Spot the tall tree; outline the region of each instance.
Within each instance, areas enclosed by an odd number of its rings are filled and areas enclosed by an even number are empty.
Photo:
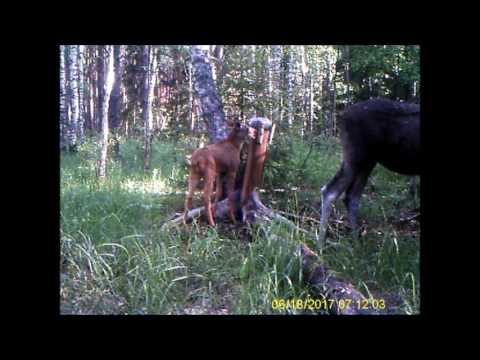
[[[88,125],[88,129],[92,132],[96,130],[97,109],[97,75],[98,71],[96,61],[97,58],[96,53],[96,45],[89,45],[87,48],[87,57],[88,61],[87,72],[88,85],[86,85],[87,89],[86,108],[87,106],[86,117],[86,121]]]
[[[121,118],[120,120],[122,101],[122,91],[121,93],[122,78],[125,67],[125,45],[114,45],[113,49],[114,51],[114,79],[112,91],[110,96],[109,113],[109,125],[112,130],[116,129],[120,124]]]
[[[351,46],[348,45],[344,46],[344,71],[346,86],[346,91],[347,105],[351,104],[352,102],[350,87],[350,73],[351,69],[350,60],[350,47]]]
[[[68,139],[66,138],[67,126],[67,102],[65,66],[65,46],[60,44],[60,105],[60,147],[62,148],[68,146]]]
[[[256,47],[255,45],[251,45],[249,51],[250,49],[250,63],[251,65],[248,78],[249,78],[249,100],[251,104],[253,104],[254,117],[255,116],[257,116],[256,95],[257,74],[256,67]]]
[[[287,119],[289,128],[291,128],[293,124],[293,106],[294,70],[295,65],[294,52],[294,46],[284,48],[287,66],[286,79],[287,106]]]
[[[84,131],[85,121],[85,109],[84,105],[85,93],[84,69],[85,57],[85,45],[78,45],[78,56],[77,60],[78,64],[78,103],[79,107],[78,122],[78,135],[80,144],[83,144],[85,139]]]
[[[96,50],[97,50],[97,79],[96,83],[97,87],[97,107],[96,111],[97,115],[97,126],[96,131],[103,131],[103,111],[102,111],[104,103],[106,79],[105,78],[105,52],[108,52],[108,49],[103,46],[98,46]]]
[[[71,147],[75,149],[77,144],[78,119],[79,115],[79,106],[78,83],[79,78],[78,63],[78,45],[71,45],[70,47],[68,64],[69,64],[70,81],[69,85],[70,89],[70,101],[71,113],[69,137],[69,142]]]
[[[274,107],[273,102],[273,78],[272,74],[273,64],[271,51],[267,51],[267,59],[266,63],[267,69],[268,94],[269,102],[269,115],[271,120],[273,120],[273,111]]]
[[[188,62],[188,67],[189,89],[188,88],[189,99],[188,111],[189,117],[189,127],[190,133],[194,134],[195,126],[194,112],[193,83],[193,69],[191,57]]]
[[[117,157],[119,154],[119,142],[117,134],[117,130],[120,125],[121,119],[120,119],[122,104],[122,94],[121,90],[122,78],[125,66],[125,45],[114,45],[113,49],[114,63],[114,78],[112,90],[110,97],[109,112],[109,126],[113,141],[113,152]]]
[[[101,74],[102,83],[99,79],[99,89],[102,89],[102,100],[100,104],[101,108],[99,114],[102,121],[102,142],[99,172],[100,178],[105,178],[107,175],[106,169],[107,165],[108,143],[109,134],[108,113],[110,93],[112,89],[114,76],[113,69],[113,46],[109,45],[103,45],[99,47],[101,57],[99,63],[99,75]]]
[[[308,115],[308,110],[309,92],[310,88],[309,81],[310,73],[308,67],[306,56],[305,46],[298,46],[301,60],[301,71],[302,77],[301,79],[303,96],[302,103],[303,122],[301,129],[301,135],[303,138],[304,133],[307,128]]]
[[[156,61],[157,57],[155,47],[146,45],[142,50],[142,61],[141,63],[144,70],[143,87],[143,101],[142,101],[144,125],[144,169],[147,170],[150,168],[151,156],[152,120],[152,104],[154,84],[156,69]]]
[[[272,45],[272,57],[273,75],[274,79],[273,83],[274,95],[274,116],[271,118],[275,118],[274,122],[275,121],[281,123],[283,115],[282,108],[282,98],[281,94],[282,84],[281,77],[282,79],[282,66],[281,62],[282,50],[282,45]]]
[[[216,142],[225,139],[228,135],[227,124],[226,124],[222,101],[221,101],[212,76],[212,69],[209,57],[209,46],[204,46],[196,45],[192,47],[192,62],[194,70],[194,87],[196,94],[199,98],[201,114],[207,125],[207,129],[210,142]]]

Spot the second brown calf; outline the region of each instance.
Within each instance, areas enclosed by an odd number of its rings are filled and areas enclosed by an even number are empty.
[[[254,130],[237,122],[228,137],[222,141],[196,150],[192,155],[190,169],[190,174],[188,184],[188,191],[185,202],[185,219],[188,212],[192,207],[192,203],[193,195],[202,177],[204,181],[203,195],[206,213],[208,222],[211,226],[215,226],[214,213],[211,202],[211,197],[213,190],[213,185],[216,179],[215,207],[222,196],[222,175],[227,176],[227,186],[229,205],[229,215],[233,222],[236,222],[235,215],[235,207],[234,190],[236,174],[240,163],[240,151],[243,144],[248,137],[254,137]]]

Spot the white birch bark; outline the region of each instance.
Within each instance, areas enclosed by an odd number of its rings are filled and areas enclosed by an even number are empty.
[[[84,71],[85,55],[85,45],[78,45],[78,59],[77,57],[78,64],[78,103],[79,107],[78,120],[78,136],[80,144],[84,144],[85,134],[84,136],[85,118],[85,109],[84,105],[85,91]]]
[[[287,94],[287,119],[289,128],[291,128],[293,124],[293,103],[294,71],[294,47],[292,46],[288,49],[287,64],[286,90]]]
[[[77,143],[77,134],[78,124],[79,108],[78,85],[78,45],[70,45],[69,52],[69,59],[70,81],[69,85],[70,89],[70,97],[71,117],[69,133],[69,140],[70,146],[75,147]]]
[[[144,129],[144,169],[147,170],[150,168],[151,156],[152,123],[152,103],[157,59],[155,47],[151,46],[144,46],[142,55],[143,61],[143,65],[145,68],[143,94],[143,107]]]
[[[100,53],[102,57],[102,63],[101,70],[103,73],[103,82],[101,85],[103,89],[103,98],[101,104],[102,134],[102,142],[99,177],[104,178],[107,176],[106,168],[107,164],[108,144],[109,132],[108,113],[109,101],[114,79],[113,62],[113,46],[109,45],[100,46]]]
[[[64,147],[68,143],[68,139],[66,139],[67,120],[67,96],[66,92],[65,57],[65,46],[60,44],[60,100],[59,104],[60,106],[60,129],[59,127],[60,133],[60,148]]]

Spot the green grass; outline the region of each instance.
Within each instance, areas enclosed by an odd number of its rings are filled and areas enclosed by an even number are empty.
[[[109,163],[107,180],[101,183],[96,177],[96,156],[99,147],[92,139],[75,154],[61,154],[61,313],[68,314],[273,314],[296,313],[292,310],[282,312],[272,310],[271,304],[274,299],[306,298],[310,290],[303,283],[298,245],[305,242],[313,246],[312,239],[277,222],[254,226],[251,237],[245,236],[244,229],[220,225],[215,229],[207,228],[203,222],[162,231],[160,226],[176,213],[182,211],[187,174],[185,155],[192,150],[188,142],[154,142],[151,171],[143,171],[141,140],[120,141],[120,157]],[[362,200],[359,216],[367,231],[360,239],[354,239],[341,222],[345,213],[342,201],[337,202],[331,221],[331,233],[328,244],[321,255],[323,261],[368,296],[386,298],[392,303],[391,312],[398,314],[415,314],[419,312],[420,294],[419,271],[419,225],[414,223],[401,227],[395,222],[408,210],[419,206],[418,200],[408,197],[408,179],[378,167],[372,175]],[[314,220],[319,218],[312,206],[320,199],[320,189],[337,171],[341,158],[339,146],[336,141],[321,139],[307,142],[283,137],[275,139],[266,164],[263,201],[273,209],[294,215],[298,226],[313,233],[318,225]]]

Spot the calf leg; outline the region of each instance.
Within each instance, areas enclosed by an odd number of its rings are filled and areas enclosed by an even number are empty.
[[[204,180],[205,180],[203,196],[204,196],[204,200],[205,208],[206,213],[208,222],[211,226],[215,226],[215,221],[213,215],[211,201],[211,197],[213,189],[213,184],[215,177],[215,173],[211,170],[207,170],[205,174]]]
[[[357,230],[358,227],[357,218],[361,195],[364,188],[367,182],[369,176],[375,165],[375,163],[370,163],[366,165],[360,170],[355,171],[355,178],[346,191],[344,202],[348,212],[348,216],[351,226],[353,230]]]
[[[222,178],[220,174],[218,174],[216,178],[216,186],[215,199],[215,203],[213,208],[213,212],[215,212],[218,203],[221,199],[223,194],[223,189]]]
[[[233,223],[236,223],[235,210],[236,210],[235,201],[235,190],[234,192],[235,184],[236,172],[228,172],[227,175],[228,200],[229,204],[229,214],[231,219]]]
[[[327,222],[331,212],[332,205],[345,190],[352,183],[354,176],[352,169],[343,162],[342,163],[341,168],[330,182],[321,189],[321,198],[322,202],[321,209],[320,232],[319,237],[319,241],[323,242],[326,232]]]
[[[188,212],[192,207],[192,200],[194,192],[197,187],[200,180],[200,179],[199,175],[193,172],[191,172],[189,177],[188,186],[188,191],[186,197],[185,204],[184,217],[184,221],[186,221],[186,219]]]

